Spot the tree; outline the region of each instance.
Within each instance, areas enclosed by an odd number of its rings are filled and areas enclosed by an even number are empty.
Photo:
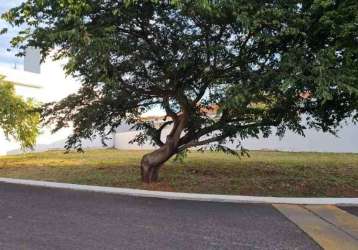
[[[357,122],[358,92],[358,5],[356,0],[295,0],[291,1],[261,0],[140,1],[98,0],[94,1],[84,0],[27,0],[18,7],[10,10],[3,17],[13,25],[27,25],[13,40],[13,47],[20,47],[20,55],[28,45],[40,48],[44,57],[55,49],[55,58],[69,58],[64,70],[81,80],[82,86],[78,93],[71,95],[59,102],[47,105],[44,113],[47,122],[56,123],[56,130],[73,123],[75,133],[67,140],[67,147],[81,148],[81,138],[90,138],[98,133],[104,137],[112,130],[124,122],[134,125],[136,129],[144,130],[135,140],[139,143],[149,140],[160,148],[145,155],[141,162],[142,181],[149,182],[157,180],[160,167],[173,155],[182,153],[190,148],[208,145],[212,149],[236,152],[223,146],[225,141],[237,138],[236,142],[249,137],[267,136],[273,133],[282,136],[287,129],[303,135],[305,130],[312,127],[333,133],[347,117]],[[158,106],[165,110],[166,117],[161,126],[157,127],[152,122],[141,119],[143,113]],[[160,140],[163,128],[172,128],[165,141]],[[217,107],[219,112],[213,117],[207,112]]]
[[[36,140],[39,130],[40,114],[36,110],[36,104],[31,100],[25,100],[21,97],[16,95],[15,92],[14,84],[10,82],[5,80],[5,76],[0,75],[0,128],[4,133],[7,138],[13,138],[21,143],[21,148],[31,148],[35,144]]]

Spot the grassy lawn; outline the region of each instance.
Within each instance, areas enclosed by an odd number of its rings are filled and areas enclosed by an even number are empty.
[[[147,185],[141,183],[139,179],[139,163],[144,151],[120,151],[110,149],[106,150],[91,150],[84,153],[75,153],[65,154],[60,151],[54,151],[42,153],[27,154],[18,156],[0,156],[0,177],[20,178],[106,186],[126,187],[155,190],[186,192],[230,194],[280,196],[325,196],[358,197],[358,154],[308,153],[302,153],[250,151],[251,157],[241,159],[221,153],[208,152],[204,153],[194,152],[190,153],[184,163],[176,163],[169,161],[162,169],[160,182],[155,184]]]

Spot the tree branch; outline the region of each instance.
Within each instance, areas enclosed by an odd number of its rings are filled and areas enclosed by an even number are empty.
[[[224,139],[229,136],[228,135],[222,134],[222,135],[214,137],[201,141],[193,141],[181,147],[179,147],[178,152],[180,152],[186,149],[193,147],[195,147],[208,144],[214,142],[219,141]]]

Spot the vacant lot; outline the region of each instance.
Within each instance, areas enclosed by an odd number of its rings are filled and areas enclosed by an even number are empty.
[[[358,197],[358,154],[304,153],[254,151],[250,152],[250,157],[239,158],[221,153],[205,152],[207,153],[191,152],[183,163],[169,161],[162,169],[160,182],[155,184],[147,185],[142,184],[139,179],[139,163],[144,151],[121,151],[109,150],[91,150],[84,153],[73,153],[65,154],[59,151],[0,157],[0,177],[20,178],[106,186],[125,187],[156,190],[187,192],[231,194],[279,196],[333,196]]]

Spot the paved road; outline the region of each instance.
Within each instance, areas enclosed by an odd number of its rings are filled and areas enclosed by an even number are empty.
[[[175,201],[146,198],[138,198],[115,195],[21,186],[10,184],[0,184],[0,249],[34,249],[38,250],[63,249],[127,249],[236,249],[321,249],[296,226],[288,220],[270,205],[230,204],[205,202]]]
[[[340,206],[340,209],[342,209],[358,217],[358,206],[351,207],[347,206]]]

